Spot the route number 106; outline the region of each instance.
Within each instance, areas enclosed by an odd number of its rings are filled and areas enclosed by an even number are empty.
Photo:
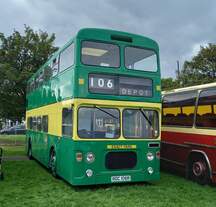
[[[114,87],[114,81],[113,79],[103,78],[97,78],[91,77],[90,80],[90,87],[93,88],[109,89],[113,89]]]

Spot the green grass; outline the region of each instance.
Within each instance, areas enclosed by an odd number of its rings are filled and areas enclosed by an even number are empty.
[[[7,144],[24,144],[25,142],[25,135],[0,135],[0,145],[2,145],[6,143]]]
[[[3,150],[3,156],[18,156],[16,155],[21,156],[26,155],[25,148],[25,146],[2,146]]]
[[[25,135],[0,135],[0,147],[4,148],[3,149],[3,152],[4,156],[26,155],[25,150]]]
[[[35,161],[6,161],[3,166],[4,168],[5,180],[0,182],[0,206],[55,206],[100,207],[131,207],[135,206],[140,207],[173,207],[171,206],[180,207],[211,207],[216,205],[216,191],[215,187],[209,186],[201,186],[195,183],[189,181],[183,178],[166,173],[161,173],[161,180],[153,184],[140,183],[139,184],[108,185],[88,187],[75,187],[71,186],[62,180],[53,178],[47,170]],[[16,149],[13,146],[14,150],[6,149],[7,153],[15,155],[18,155],[25,152],[20,149]]]
[[[115,185],[111,185],[88,187],[73,187],[61,180],[55,179],[50,175],[46,169],[41,166],[35,161],[8,161],[4,166],[5,176],[5,180],[0,183],[0,206],[76,206],[91,206],[124,207],[139,206],[168,207],[174,206],[178,207],[182,206],[198,207],[215,206],[216,200],[216,192],[214,187],[206,186],[200,186],[194,183],[188,181],[182,178],[165,173],[161,173],[161,181],[154,184],[135,184]]]

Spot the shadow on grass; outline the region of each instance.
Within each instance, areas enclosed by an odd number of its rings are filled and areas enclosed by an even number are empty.
[[[76,191],[79,192],[83,192],[91,190],[91,191],[106,190],[117,187],[122,188],[133,186],[141,186],[139,187],[148,186],[152,186],[156,185],[154,183],[144,182],[137,182],[125,183],[121,183],[105,184],[88,185],[86,186],[73,186],[67,182],[63,180],[65,183]]]
[[[123,188],[133,186],[156,186],[156,183],[144,182],[138,182],[122,183],[104,184],[88,185],[78,186],[74,186],[72,185],[68,182],[62,178],[58,176],[58,177],[54,179],[56,179],[61,181],[65,183],[68,187],[72,188],[74,191],[78,192],[93,191],[104,190],[108,189],[107,190],[112,188],[117,187]],[[52,176],[50,170],[42,164],[37,160],[35,159],[31,159],[34,161],[48,173]]]
[[[194,181],[190,180],[186,177],[186,173],[184,168],[183,167],[175,166],[170,165],[164,162],[161,162],[161,172],[168,173],[168,174],[183,178],[184,178],[186,182],[187,181],[193,182],[195,183]],[[216,187],[216,183],[212,183],[212,181],[210,184],[202,185],[199,186],[206,186],[208,185],[212,187]]]

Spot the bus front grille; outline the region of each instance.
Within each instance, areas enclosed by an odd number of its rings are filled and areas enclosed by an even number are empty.
[[[135,167],[137,162],[137,156],[136,152],[128,151],[124,152],[110,152],[106,154],[105,163],[106,168],[109,169],[115,170],[124,169],[131,169]]]

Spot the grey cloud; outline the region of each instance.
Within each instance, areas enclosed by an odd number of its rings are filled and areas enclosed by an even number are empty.
[[[193,0],[189,1],[183,0],[150,1],[146,0],[141,1],[123,0],[125,1],[111,0],[94,0],[88,1],[81,0],[77,1],[73,0],[6,0],[0,1],[0,8],[2,8],[0,15],[1,22],[0,23],[1,33],[10,34],[14,28],[22,31],[24,23],[36,29],[40,29],[56,33],[56,45],[62,45],[81,28],[86,27],[98,27],[116,29],[148,36],[156,40],[160,44],[162,74],[164,77],[175,76],[176,60],[179,60],[182,65],[184,60],[190,58],[196,45],[202,43],[215,42],[216,16],[215,7],[216,9],[216,2],[212,0]]]

